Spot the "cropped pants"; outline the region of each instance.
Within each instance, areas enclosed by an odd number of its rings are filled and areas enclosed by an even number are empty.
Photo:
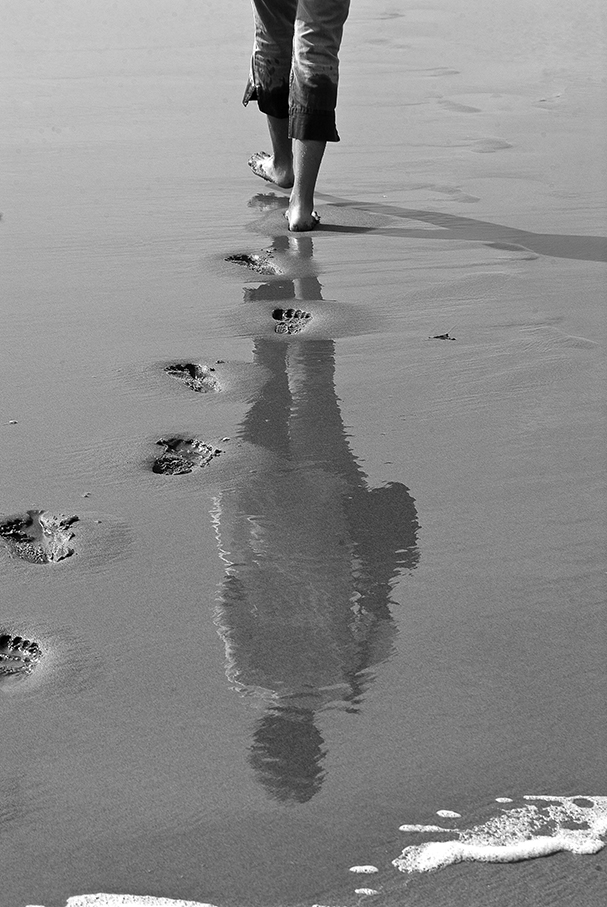
[[[289,120],[289,134],[291,138],[335,142],[339,141],[335,120],[339,67],[338,54],[342,38],[344,24],[348,16],[350,0],[252,0],[254,14],[255,34],[250,76],[243,100],[245,107],[250,100],[257,100],[260,111],[273,117]]]

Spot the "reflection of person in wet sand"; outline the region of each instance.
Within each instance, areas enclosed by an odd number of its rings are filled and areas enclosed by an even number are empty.
[[[272,375],[242,422],[241,437],[264,451],[264,463],[236,488],[222,494],[214,513],[221,554],[227,566],[216,617],[226,648],[229,679],[241,689],[267,701],[267,709],[256,728],[250,759],[264,785],[275,798],[304,802],[314,795],[322,780],[322,738],[314,723],[314,713],[331,702],[356,712],[372,667],[389,658],[396,631],[389,609],[392,583],[400,570],[414,568],[419,557],[416,545],[417,519],[413,500],[404,484],[394,483],[369,491],[362,471],[349,447],[334,387],[334,343],[330,340],[280,340],[276,338],[255,341],[255,360]]]

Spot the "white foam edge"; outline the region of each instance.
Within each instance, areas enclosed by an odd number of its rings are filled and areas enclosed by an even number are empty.
[[[461,814],[451,810],[443,809],[439,809],[436,814],[441,817],[446,818],[461,818]]]
[[[404,824],[399,827],[400,831],[413,833],[416,832],[434,832],[449,833],[453,831],[453,829],[445,828],[440,826],[434,825],[410,824]]]
[[[470,861],[503,863],[520,861],[565,851],[580,854],[593,854],[599,852],[605,845],[602,839],[573,831],[551,836],[539,836],[505,845],[493,845],[455,841],[443,842],[433,842],[405,848],[399,858],[392,862],[402,872],[426,872],[442,868],[456,863]]]
[[[69,897],[67,901],[66,907],[214,907],[216,906],[205,902],[197,902],[160,897],[107,893],[98,893],[96,894],[86,894]]]

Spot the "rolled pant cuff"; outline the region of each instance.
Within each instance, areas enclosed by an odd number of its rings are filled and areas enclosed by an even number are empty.
[[[257,101],[259,109],[264,114],[281,119],[286,119],[289,115],[289,87],[287,82],[270,90],[265,90],[260,87],[256,87],[252,78],[250,78],[247,84],[242,103],[246,107],[250,101]]]
[[[333,142],[339,142],[340,138],[336,128],[335,111],[303,111],[295,109],[289,111],[289,135],[291,139]]]

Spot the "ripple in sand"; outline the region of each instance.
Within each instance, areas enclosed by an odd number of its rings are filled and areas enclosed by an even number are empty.
[[[470,150],[476,153],[494,153],[501,150],[505,150],[513,147],[512,144],[502,139],[488,138],[476,141],[471,145]]]
[[[481,109],[476,107],[452,101],[448,99],[442,99],[438,101],[439,105],[448,110],[461,113],[472,113],[481,112]]]

